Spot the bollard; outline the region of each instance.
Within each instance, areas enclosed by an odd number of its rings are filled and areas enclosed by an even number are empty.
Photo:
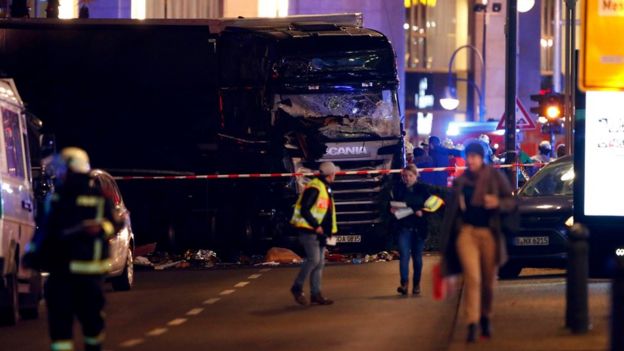
[[[612,298],[611,331],[611,351],[624,351],[624,333],[621,332],[624,330],[624,253],[619,249],[617,253],[616,262],[617,266],[612,284]]]
[[[581,224],[577,223],[570,230],[568,242],[568,260],[567,273],[566,296],[566,327],[570,329],[573,334],[580,334],[588,332],[589,328],[588,287],[588,281],[589,267],[588,262],[589,246],[588,242],[589,232],[587,228]]]

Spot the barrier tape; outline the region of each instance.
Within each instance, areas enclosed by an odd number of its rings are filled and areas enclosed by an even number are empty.
[[[131,180],[204,180],[227,179],[262,178],[278,178],[308,176],[318,176],[319,172],[296,172],[294,173],[260,173],[238,174],[217,174],[203,175],[163,176],[118,176],[113,179],[120,180],[124,181]],[[383,169],[379,170],[340,171],[335,174],[338,176],[350,175],[393,174],[400,173],[402,169]],[[417,169],[422,173],[446,171],[451,171],[466,170],[468,167],[429,167]],[[541,167],[545,165],[540,163],[526,164],[516,164],[493,165],[493,167],[498,169],[517,167]]]

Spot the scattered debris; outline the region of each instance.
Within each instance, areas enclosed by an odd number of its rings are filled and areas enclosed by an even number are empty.
[[[154,266],[154,269],[157,270],[164,270],[170,268],[175,267],[179,264],[185,261],[182,260],[178,260],[180,261],[175,261],[162,264]]]
[[[136,247],[135,248],[133,252],[135,257],[140,256],[147,256],[154,253],[156,249],[157,243],[151,243],[149,244],[143,245]]]
[[[274,248],[269,249],[265,257],[265,263],[276,262],[282,264],[297,264],[303,261],[301,257],[291,250],[284,248],[276,247],[272,247]]]
[[[134,257],[134,262],[133,262],[135,266],[148,267],[153,267],[153,265],[147,257],[141,256],[138,256]]]

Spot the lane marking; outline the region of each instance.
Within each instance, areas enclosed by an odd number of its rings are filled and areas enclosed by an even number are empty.
[[[195,316],[199,314],[204,311],[204,308],[196,308],[192,309],[185,314],[188,316]]]
[[[211,305],[216,303],[217,302],[221,300],[221,298],[211,298],[209,299],[204,301],[203,304],[207,305]]]
[[[156,328],[146,333],[147,336],[156,337],[154,336],[159,336],[167,332],[169,330],[166,328]]]
[[[240,282],[234,285],[235,288],[242,288],[248,285],[249,284],[251,283],[247,281],[242,281],[244,282]]]
[[[261,277],[263,275],[261,274],[253,274],[249,276],[248,279],[257,279]]]
[[[172,320],[167,323],[168,326],[178,326],[186,322],[188,320],[185,318],[177,318]]]
[[[231,290],[226,290],[222,291],[219,295],[229,295],[235,292],[235,290],[233,290],[229,289]]]
[[[133,347],[137,345],[142,344],[144,341],[145,340],[140,338],[138,339],[131,339],[121,343],[120,346],[120,347],[127,348]]]
[[[258,272],[265,273],[271,271],[271,268],[265,268],[263,269],[262,269]]]

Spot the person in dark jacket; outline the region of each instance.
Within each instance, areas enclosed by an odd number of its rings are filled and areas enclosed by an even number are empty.
[[[320,176],[309,182],[296,203],[291,223],[299,233],[299,240],[305,251],[306,257],[301,269],[292,286],[291,290],[296,302],[302,305],[310,304],[303,293],[303,286],[308,276],[310,276],[311,294],[310,302],[322,305],[331,305],[333,301],[324,297],[321,291],[321,282],[325,261],[325,256],[327,239],[338,232],[337,226],[335,205],[330,185],[334,181],[338,168],[332,162],[325,162],[320,165]]]
[[[461,157],[461,151],[454,149],[449,149],[442,146],[439,137],[435,136],[431,136],[429,139],[429,155],[433,162],[433,167],[450,167],[449,156],[456,156]],[[430,184],[437,186],[447,186],[448,172],[446,171],[438,171],[434,172],[431,172],[431,177]]]
[[[415,165],[411,164],[404,168],[401,173],[402,181],[393,189],[392,196],[391,211],[397,218],[396,226],[398,234],[398,242],[400,257],[400,285],[396,291],[402,295],[407,295],[408,291],[409,271],[409,263],[411,257],[413,264],[413,279],[412,292],[415,296],[420,294],[420,284],[422,269],[422,256],[428,232],[427,221],[424,214],[427,200],[431,197],[433,190],[431,186],[418,182],[419,172]]]
[[[42,220],[24,258],[24,265],[49,272],[49,277],[44,288],[47,307],[52,350],[73,350],[73,321],[76,316],[82,326],[86,351],[101,350],[104,337],[104,320],[101,314],[105,301],[102,289],[103,280],[110,268],[108,248],[108,240],[122,224],[122,220],[115,216],[113,204],[98,190],[93,187],[89,174],[90,168],[88,156],[83,150],[76,148],[66,148],[58,155],[53,156],[51,162],[46,168],[54,173],[55,181],[55,192],[50,194],[47,199]]]
[[[494,285],[498,269],[506,260],[505,241],[503,231],[503,215],[515,212],[516,205],[509,182],[504,175],[497,170],[484,164],[485,149],[476,141],[466,147],[468,170],[454,182],[452,197],[448,204],[442,228],[443,271],[446,276],[464,273],[465,312],[468,325],[467,342],[476,342],[477,324],[481,323],[481,336],[487,338],[491,336],[490,321]]]

